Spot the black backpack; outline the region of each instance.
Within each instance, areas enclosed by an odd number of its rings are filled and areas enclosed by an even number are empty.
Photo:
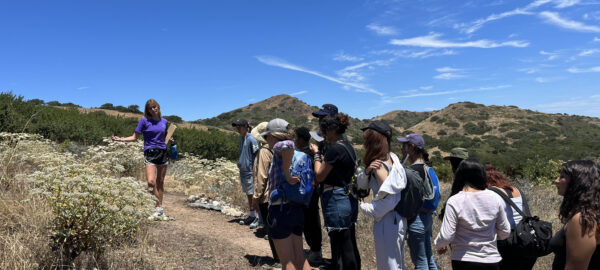
[[[511,232],[509,236],[506,240],[508,247],[517,254],[519,254],[524,257],[535,258],[547,255],[551,252],[550,245],[550,241],[552,237],[552,223],[540,220],[539,217],[524,213],[509,197],[500,190],[494,187],[488,188],[502,197],[501,198],[522,216],[522,219]],[[528,213],[529,211],[526,199],[521,191],[518,188],[524,203],[524,207]]]
[[[424,182],[419,173],[410,167],[404,166],[407,181],[406,186],[401,192],[401,198],[400,202],[396,205],[394,209],[402,216],[409,220],[416,217],[423,205],[424,201],[423,196],[425,192],[424,186]]]

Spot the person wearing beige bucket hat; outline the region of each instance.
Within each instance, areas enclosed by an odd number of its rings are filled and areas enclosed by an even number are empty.
[[[268,191],[268,176],[273,157],[273,154],[266,141],[261,133],[265,132],[268,122],[261,122],[256,127],[251,130],[251,133],[254,137],[261,145],[254,161],[253,173],[254,179],[254,187],[253,202],[255,209],[259,209],[259,214],[263,221],[264,229],[268,235],[270,227],[268,222],[265,222],[268,214],[268,198],[269,200]],[[274,261],[280,262],[272,239],[269,237],[268,239]],[[258,227],[253,224],[249,225],[251,229]]]

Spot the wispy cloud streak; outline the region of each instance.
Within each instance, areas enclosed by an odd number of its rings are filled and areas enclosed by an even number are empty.
[[[291,96],[297,96],[302,95],[308,93],[308,91],[304,90],[302,91],[300,91],[289,94]]]
[[[435,96],[455,94],[460,93],[475,92],[479,92],[496,90],[513,87],[510,85],[498,85],[500,86],[485,87],[473,88],[454,90],[443,91],[433,92],[422,92],[413,94],[397,96],[385,98],[383,100],[384,103],[392,103],[399,99],[410,98],[420,97]]]
[[[397,34],[397,30],[394,28],[390,26],[383,26],[373,23],[370,24],[366,26],[366,28],[374,32],[378,35],[384,36],[395,35]]]
[[[82,87],[78,87],[77,90],[84,90],[90,88],[89,86],[80,86]]]
[[[573,73],[585,73],[600,72],[600,66],[595,66],[597,67],[583,68],[574,68],[574,67],[567,69],[568,72]]]
[[[352,88],[359,92],[363,92],[377,94],[375,95],[383,96],[383,93],[382,93],[363,84],[348,82],[341,79],[326,75],[319,72],[304,68],[287,62],[281,59],[275,57],[267,56],[256,56],[257,60],[264,64],[268,65],[282,68],[301,72],[309,74],[331,81],[342,85],[346,87]]]
[[[545,19],[547,23],[555,25],[562,28],[582,32],[591,32],[600,33],[600,27],[597,26],[587,25],[583,23],[562,18],[559,14],[554,12],[545,11],[540,13],[540,16]]]
[[[405,39],[392,39],[389,44],[400,46],[414,46],[419,47],[442,48],[465,48],[469,47],[480,48],[513,47],[525,47],[529,46],[529,43],[524,41],[508,41],[499,43],[485,39],[481,40],[462,42],[456,42],[437,39],[442,35],[437,33],[432,33],[428,35]]]

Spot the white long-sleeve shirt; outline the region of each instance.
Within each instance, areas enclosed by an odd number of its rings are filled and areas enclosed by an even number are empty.
[[[453,260],[486,263],[495,263],[500,261],[501,257],[497,249],[496,240],[502,240],[507,238],[511,232],[510,224],[507,218],[505,210],[504,203],[500,197],[492,191],[486,190],[475,192],[466,192],[462,191],[448,199],[442,226],[434,242],[435,248],[441,248],[451,244],[451,259]]]

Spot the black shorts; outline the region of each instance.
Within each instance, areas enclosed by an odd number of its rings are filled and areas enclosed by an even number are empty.
[[[304,221],[303,208],[299,205],[287,203],[282,205],[269,205],[267,221],[270,227],[268,231],[269,237],[272,239],[284,239],[290,236],[292,233],[299,236],[302,236]]]
[[[169,157],[166,149],[161,149],[151,148],[144,151],[145,162],[144,163],[146,164],[153,165],[157,166],[168,165],[169,159]]]

